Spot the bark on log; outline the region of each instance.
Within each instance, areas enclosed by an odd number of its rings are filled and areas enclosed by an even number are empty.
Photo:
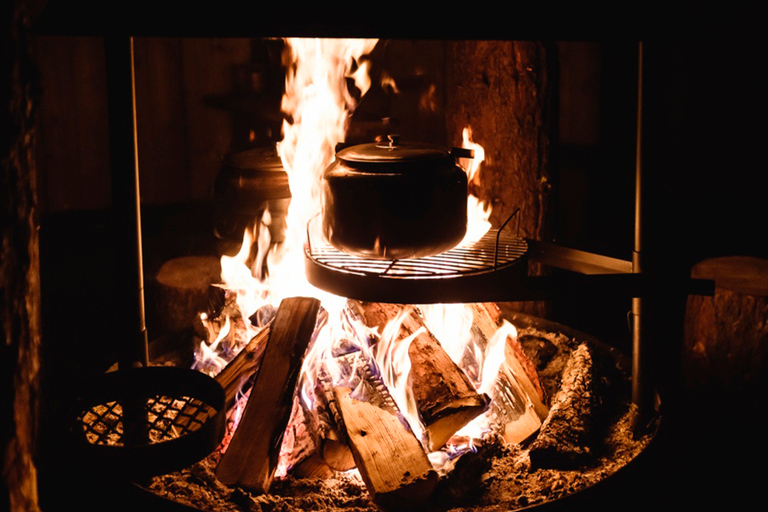
[[[408,385],[414,397],[421,421],[425,427],[426,443],[431,451],[437,450],[445,444],[453,434],[487,409],[489,402],[488,397],[477,392],[465,374],[443,349],[439,342],[426,327],[422,319],[414,309],[408,311],[401,305],[378,303],[365,303],[350,300],[347,307],[367,326],[376,329],[377,335],[380,339],[388,323],[401,317],[402,323],[396,336],[396,343],[413,336],[408,351],[411,365]]]
[[[687,300],[684,327],[684,345],[682,359],[686,400],[692,411],[706,411],[707,423],[712,421],[709,404],[716,403],[723,412],[723,418],[730,417],[721,407],[725,407],[740,415],[749,410],[753,418],[757,415],[765,421],[767,400],[764,391],[768,386],[768,276],[768,260],[750,257],[721,257],[702,261],[694,266],[691,273],[693,278],[715,280],[714,296],[690,295]],[[702,402],[708,405],[705,409],[698,409]]]
[[[412,509],[424,503],[432,494],[436,486],[438,478],[420,442],[406,426],[398,415],[367,402],[359,401],[352,397],[350,388],[336,388],[335,392],[356,464],[374,502],[385,509],[395,510]]]
[[[608,384],[612,377],[601,355],[586,343],[581,343],[572,353],[563,371],[561,385],[553,400],[549,416],[544,421],[538,435],[530,447],[529,454],[532,468],[547,468],[570,469],[579,467],[588,462],[593,455],[596,441],[601,432],[597,426],[605,416],[601,408]]]
[[[273,321],[263,360],[238,427],[227,450],[222,457],[216,471],[217,478],[226,485],[243,487],[262,494],[269,490],[276,469],[282,438],[288,422],[293,403],[294,391],[304,354],[315,328],[320,304],[317,299],[298,297],[283,300]]]
[[[38,100],[35,67],[26,34],[30,5],[24,2],[12,2],[6,8],[5,57],[2,68],[7,94],[1,116],[3,139],[2,169],[0,175],[0,320],[4,340],[0,348],[0,431],[2,435],[2,467],[0,483],[0,503],[13,512],[33,512],[39,509],[37,481],[37,430],[39,417],[38,398],[40,394],[41,303],[37,199],[37,173],[34,156],[36,136],[34,126]]]

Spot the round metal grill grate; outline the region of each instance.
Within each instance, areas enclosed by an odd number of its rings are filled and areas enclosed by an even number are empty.
[[[177,470],[206,456],[214,450],[223,437],[225,424],[225,397],[223,388],[212,378],[194,370],[167,366],[148,366],[108,372],[83,384],[68,411],[67,428],[71,436],[71,447],[79,460],[87,467],[99,468],[106,472],[127,476],[154,475]]]
[[[138,426],[134,426],[136,432],[126,431],[126,426],[123,420],[123,405],[115,401],[110,401],[90,407],[78,417],[85,439],[89,444],[109,446],[126,446],[126,439],[136,439],[139,435],[143,435],[147,444],[162,442],[177,438],[199,429],[216,414],[216,410],[202,401],[188,397],[157,396],[144,401],[141,413],[144,420]]]
[[[527,253],[528,245],[524,238],[490,229],[478,242],[470,245],[461,245],[437,255],[420,258],[397,260],[382,260],[363,258],[346,254],[326,243],[319,246],[312,244],[308,247],[307,256],[319,265],[338,272],[367,275],[373,277],[399,279],[453,277],[500,269],[517,263]]]
[[[400,303],[475,302],[502,280],[506,283],[516,283],[527,275],[528,243],[524,238],[504,232],[503,228],[489,230],[478,242],[459,246],[437,255],[420,258],[397,260],[383,260],[359,257],[340,252],[324,240],[320,245],[311,241],[305,246],[305,268],[308,281],[318,288],[337,295],[363,300]]]

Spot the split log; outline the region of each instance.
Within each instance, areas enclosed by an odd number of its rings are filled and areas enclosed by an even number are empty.
[[[252,339],[214,378],[223,388],[225,397],[225,410],[230,410],[235,404],[238,394],[247,390],[249,381],[258,370],[264,353],[270,331],[268,326],[255,335]],[[193,403],[185,406],[174,420],[174,425],[184,430],[194,431],[201,427],[210,411],[206,408]],[[194,417],[198,421],[191,421]]]
[[[322,453],[318,443],[318,436],[313,419],[313,413],[306,409],[300,398],[295,396],[292,411],[281,447],[280,460],[280,465],[284,467],[293,475],[299,478],[329,478],[334,474],[334,470],[323,460]]]
[[[241,419],[230,444],[221,459],[216,470],[216,476],[225,485],[242,487],[258,493],[266,493],[270,488],[276,468],[282,439],[290,416],[295,388],[304,354],[315,328],[320,304],[315,298],[296,297],[283,300],[272,323],[267,344],[260,368]]]
[[[438,476],[432,466],[422,445],[398,414],[370,403],[354,399],[349,388],[339,387],[334,390],[336,399],[339,405],[352,452],[358,469],[374,502],[384,509],[399,510],[415,508],[424,503],[432,494],[437,484]]]
[[[549,412],[549,408],[546,404],[546,396],[532,361],[526,356],[517,338],[508,335],[505,344],[505,360],[499,371],[499,377],[493,394],[494,398],[492,408],[495,422],[500,425],[505,441],[512,444],[518,444],[528,439],[538,431]],[[473,328],[478,331],[478,335],[487,343],[501,326],[501,312],[495,303],[477,303],[471,305],[473,313],[474,323]]]
[[[243,391],[247,383],[259,369],[263,358],[270,335],[271,326],[267,326],[257,333],[252,339],[214,378],[224,389],[227,409],[231,408],[234,404],[236,397],[239,392]]]
[[[690,295],[687,300],[684,324],[684,346],[682,358],[686,407],[690,408],[694,422],[712,426],[715,420],[724,423],[716,428],[739,428],[731,423],[734,414],[741,417],[748,410],[751,420],[761,419],[764,425],[768,418],[765,412],[768,404],[765,391],[768,387],[768,267],[768,260],[751,257],[733,256],[709,259],[697,263],[692,269],[691,278],[714,280],[715,288],[713,296]],[[717,404],[719,420],[712,415],[711,404]]]
[[[333,389],[333,384],[326,371],[322,368],[318,377],[315,391],[316,403],[316,413],[313,417],[315,424],[315,430],[320,451],[321,457],[329,467],[337,471],[346,471],[355,467],[355,463],[343,425],[340,408]],[[351,357],[345,357],[349,361]]]
[[[206,312],[219,306],[223,300],[224,290],[213,286],[221,280],[221,268],[218,258],[211,256],[187,256],[171,259],[162,265],[153,279],[147,283],[147,291],[148,319],[154,332],[165,334],[183,331],[191,328],[197,316],[202,312]]]
[[[309,410],[302,400],[296,400],[286,433],[287,437],[283,445],[283,464],[291,474],[300,478],[329,476],[338,471],[345,471],[355,468],[355,462],[343,426],[340,410],[333,391],[333,385],[324,366],[320,366],[316,377],[316,384],[312,395],[313,401],[312,410]]]
[[[407,306],[382,303],[366,303],[349,300],[348,306],[349,311],[367,326],[375,329],[380,340],[386,326],[395,319],[402,320],[395,343],[413,337],[408,350],[411,366],[409,378],[409,386],[415,401],[420,419],[425,428],[425,443],[431,452],[440,449],[450,438],[453,434],[487,409],[489,402],[488,397],[477,392],[465,374],[449,356],[438,341],[427,328],[416,310]]]
[[[603,407],[603,399],[607,394],[609,383],[617,378],[611,371],[607,358],[587,343],[581,343],[571,354],[564,368],[560,387],[554,397],[549,415],[543,423],[538,435],[531,445],[529,453],[532,468],[546,468],[569,469],[580,467],[589,462],[594,455],[594,448],[601,432],[599,426],[607,411]]]

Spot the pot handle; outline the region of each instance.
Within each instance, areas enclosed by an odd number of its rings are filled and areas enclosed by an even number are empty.
[[[449,154],[455,158],[466,158],[470,159],[474,158],[474,149],[464,148],[452,147]]]

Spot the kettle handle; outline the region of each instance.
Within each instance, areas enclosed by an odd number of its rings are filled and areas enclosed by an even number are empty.
[[[452,147],[449,154],[455,158],[466,158],[470,159],[474,158],[474,149],[464,148]]]

